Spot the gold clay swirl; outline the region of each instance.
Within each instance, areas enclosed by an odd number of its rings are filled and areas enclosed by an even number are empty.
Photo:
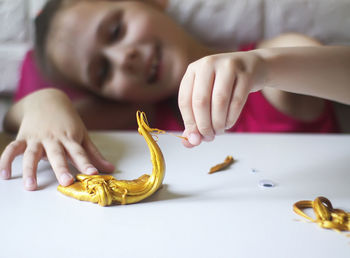
[[[305,200],[296,202],[293,206],[293,210],[298,214],[311,221],[312,222],[317,223],[320,227],[324,228],[331,229],[338,231],[350,231],[350,213],[345,212],[344,210],[338,209],[334,209],[331,203],[327,198],[323,197],[318,197],[313,201]],[[314,219],[304,213],[303,210],[307,208],[313,208],[316,218]]]
[[[150,196],[159,189],[164,178],[165,172],[165,163],[164,158],[160,149],[156,142],[151,135],[152,133],[159,134],[165,133],[165,131],[149,127],[145,112],[137,111],[136,115],[138,126],[138,131],[144,138],[149,148],[153,169],[151,175],[145,174],[134,180],[118,180],[110,175],[87,175],[81,174],[77,175],[77,181],[71,185],[66,187],[59,185],[57,190],[66,195],[82,201],[89,201],[103,206],[107,206],[114,203],[127,204],[138,202]]]

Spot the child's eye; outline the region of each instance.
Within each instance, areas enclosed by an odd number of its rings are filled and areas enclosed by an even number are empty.
[[[109,33],[109,42],[113,42],[119,39],[119,38],[121,34],[121,23],[119,21],[113,26],[111,26]]]
[[[109,76],[110,70],[110,64],[107,59],[102,59],[97,71],[97,86],[99,87],[103,87],[104,82],[105,83]]]

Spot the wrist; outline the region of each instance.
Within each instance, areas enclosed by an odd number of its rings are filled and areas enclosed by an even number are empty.
[[[271,69],[270,64],[272,55],[269,49],[257,49],[250,52],[254,53],[254,55],[256,65],[255,65],[253,69],[252,86],[252,90],[253,92],[262,90],[266,87],[270,87],[271,83]]]

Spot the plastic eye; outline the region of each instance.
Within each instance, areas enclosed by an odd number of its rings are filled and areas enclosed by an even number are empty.
[[[275,186],[275,183],[273,181],[264,179],[265,180],[260,180],[259,182],[259,186],[262,187],[266,188],[270,188]]]

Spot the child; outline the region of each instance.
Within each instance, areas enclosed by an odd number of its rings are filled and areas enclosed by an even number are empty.
[[[68,0],[51,0],[38,19],[36,49],[37,61],[45,75],[52,80],[92,93],[78,103],[77,112],[65,94],[61,90],[48,89],[39,91],[24,98],[11,108],[6,118],[5,127],[11,131],[18,131],[17,139],[8,146],[2,155],[0,165],[2,178],[10,178],[11,164],[16,155],[23,154],[23,176],[26,190],[37,189],[36,170],[38,162],[44,155],[48,158],[60,184],[65,186],[74,182],[66,163],[68,158],[80,172],[88,174],[113,171],[113,165],[103,159],[88,137],[84,123],[90,128],[126,128],[134,118],[135,110],[141,106],[151,118],[151,124],[162,129],[183,129],[176,118],[177,110],[173,100],[178,92],[178,102],[185,128],[184,135],[189,139],[183,143],[188,147],[199,145],[202,140],[209,141],[226,130],[256,132],[336,132],[337,127],[331,105],[323,100],[290,92],[300,93],[333,99],[349,103],[350,96],[345,86],[349,76],[342,71],[326,68],[330,66],[349,65],[349,49],[320,47],[315,40],[299,35],[289,34],[258,44],[264,48],[245,52],[221,53],[198,42],[164,14],[165,0],[127,1]],[[332,81],[340,87],[333,93],[328,87]],[[291,46],[319,46],[312,48],[272,48]]]

